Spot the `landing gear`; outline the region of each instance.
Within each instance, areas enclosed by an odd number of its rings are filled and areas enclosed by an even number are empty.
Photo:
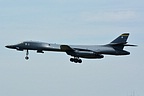
[[[24,58],[27,60],[30,58],[27,56]]]
[[[29,59],[28,54],[29,56],[29,51],[27,49],[26,54],[26,55],[25,59],[28,60]]]
[[[77,57],[73,57],[75,58],[70,58],[70,61],[76,63],[82,63],[82,60]]]

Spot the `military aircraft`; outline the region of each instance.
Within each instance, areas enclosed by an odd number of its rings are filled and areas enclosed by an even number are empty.
[[[39,53],[44,53],[44,51],[52,51],[61,52],[65,52],[69,55],[73,57],[74,58],[70,58],[70,61],[76,63],[82,63],[82,60],[79,58],[95,59],[99,59],[104,58],[104,55],[129,55],[130,53],[130,52],[123,50],[125,46],[137,46],[135,45],[131,45],[126,42],[128,38],[129,34],[130,33],[124,33],[122,34],[114,40],[108,44],[102,45],[65,45],[48,43],[32,41],[25,41],[21,43],[14,45],[10,45],[4,46],[11,49],[15,49],[19,51],[27,50],[26,51],[26,55],[25,59],[27,60],[29,59],[28,54],[29,56],[29,50],[36,50],[38,54]]]

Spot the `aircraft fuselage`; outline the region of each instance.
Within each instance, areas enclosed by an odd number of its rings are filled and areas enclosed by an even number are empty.
[[[42,42],[28,41],[24,42],[23,42],[19,44],[13,45],[8,45],[6,46],[7,48],[16,49],[21,51],[26,50],[37,50],[37,52],[50,51],[64,52],[66,51],[62,50],[60,46],[62,45],[58,44],[46,43]],[[112,47],[108,44],[106,45],[90,45],[92,46],[86,45],[68,45],[71,47],[75,49],[83,49],[78,51],[82,52],[87,51],[89,55],[90,52],[95,52],[99,54],[115,55],[129,55],[130,53],[126,51],[122,50],[117,50]],[[91,51],[92,50],[94,51]]]
[[[44,51],[51,51],[60,52],[64,52],[73,57],[75,58],[70,58],[70,61],[73,62],[78,63],[82,63],[82,60],[78,58],[96,59],[100,59],[104,57],[104,55],[128,55],[131,53],[122,49],[126,46],[134,46],[136,45],[131,45],[126,42],[129,35],[129,33],[125,33],[123,34],[122,34],[118,37],[108,44],[104,45],[68,45],[60,44],[56,44],[41,42],[31,41],[27,41],[14,45],[10,45],[4,46],[11,49],[15,49],[21,51],[26,50],[26,55],[25,59],[27,60],[29,59],[28,54],[29,56],[29,50],[35,50],[39,53],[44,53]]]

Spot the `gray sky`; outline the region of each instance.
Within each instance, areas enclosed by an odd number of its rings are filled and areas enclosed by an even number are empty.
[[[144,96],[144,59],[144,26],[143,28],[144,21],[143,16],[144,18],[144,0],[73,0],[69,1],[65,0],[0,0],[0,45],[0,90],[0,96],[131,96],[132,93],[135,92],[135,96]],[[20,52],[13,50],[7,50],[4,46],[8,44],[15,44],[27,40],[41,41],[53,43],[70,44],[104,44],[108,43],[114,39],[119,35],[125,32],[129,32],[130,36],[128,40],[130,43],[140,45],[136,48],[132,48],[130,47],[124,48],[132,53],[130,56],[123,56],[119,57],[111,56],[105,56],[105,58],[100,60],[91,60],[83,59],[83,64],[79,65],[74,64],[69,61],[70,57],[63,53],[59,53],[45,52],[45,54],[37,54],[33,51],[30,51],[30,60],[28,61],[24,60],[25,52]]]

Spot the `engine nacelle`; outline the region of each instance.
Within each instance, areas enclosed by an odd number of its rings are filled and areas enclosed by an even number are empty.
[[[95,58],[96,60],[96,58],[101,59],[99,58],[104,58],[104,56],[100,54],[94,53],[96,52],[86,51],[81,51],[75,50],[77,51],[71,51],[67,52],[67,54],[75,57],[87,58],[91,58],[91,59]]]

